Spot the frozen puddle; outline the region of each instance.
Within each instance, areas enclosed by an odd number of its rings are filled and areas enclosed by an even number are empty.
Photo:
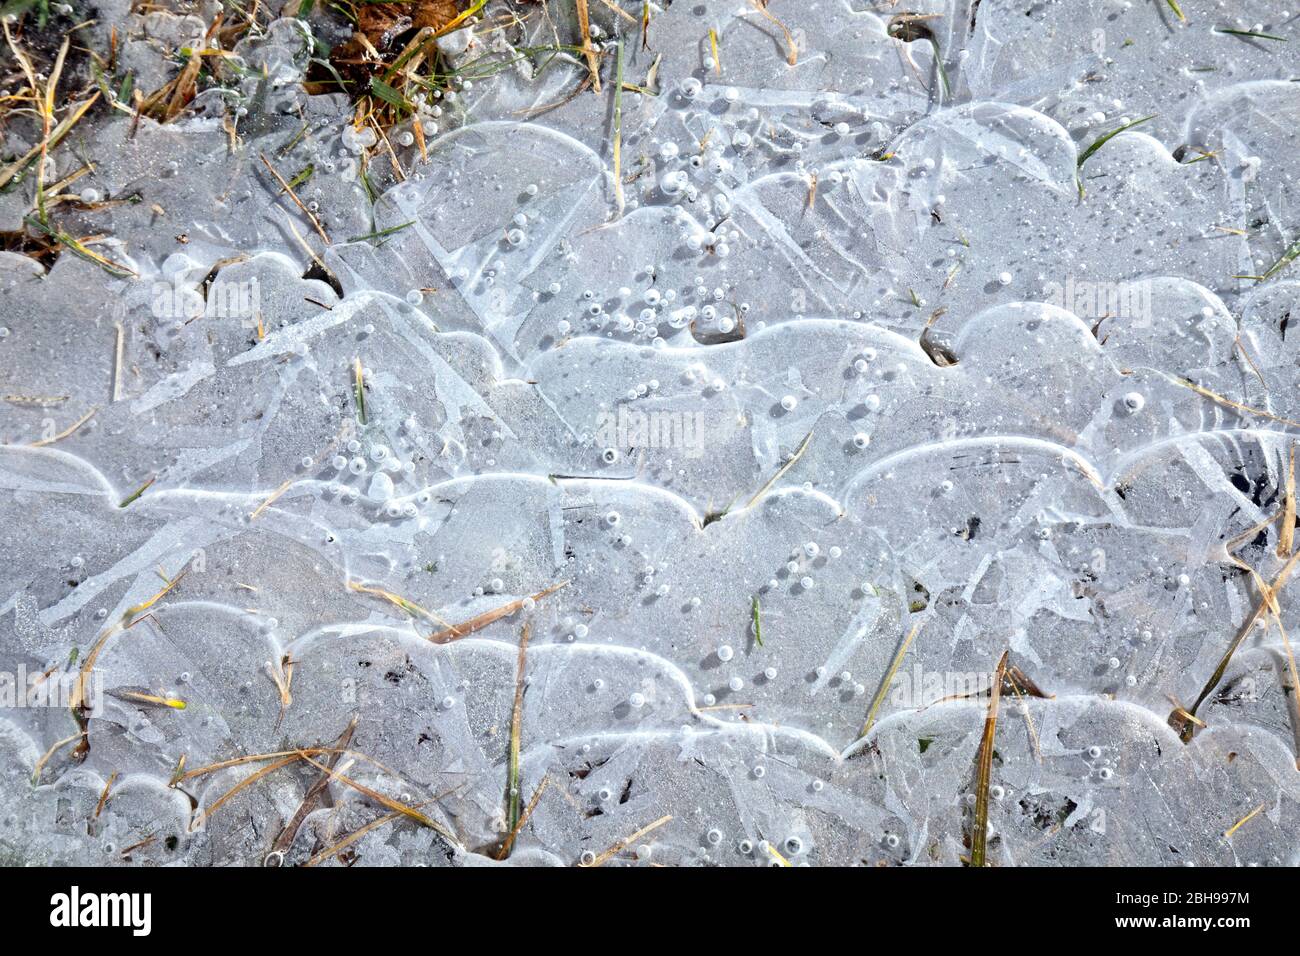
[[[322,18],[265,20],[233,45],[238,79],[204,91],[171,123],[97,108],[50,161],[48,184],[95,160],[56,215],[68,235],[96,235],[100,262],[65,248],[51,267],[18,252],[0,253],[0,516],[8,554],[0,578],[0,862],[54,864],[489,864],[521,815],[510,864],[955,865],[971,859],[977,790],[988,790],[987,864],[1296,864],[1300,800],[1294,659],[1294,434],[1300,427],[1299,278],[1300,19],[1279,2],[1181,0],[1184,23],[1163,0],[940,0],[899,12],[891,2],[660,0],[646,30],[602,2],[590,5],[597,94],[572,4],[492,3],[437,44],[453,89],[421,105],[420,124],[356,131],[346,95],[303,92],[308,70],[347,31]],[[91,38],[119,23],[122,58],[150,90],[175,74],[164,54],[202,39],[215,5],[129,15],[124,0],[103,0]],[[31,175],[0,195],[0,231],[21,230],[35,198]],[[992,684],[1002,693],[989,780],[976,773]],[[5,164],[40,140],[16,122]]]

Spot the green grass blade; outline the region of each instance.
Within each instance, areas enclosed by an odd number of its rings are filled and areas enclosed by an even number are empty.
[[[1269,279],[1284,269],[1291,263],[1300,257],[1300,240],[1296,240],[1280,257],[1261,277],[1261,281]]]
[[[1077,168],[1082,168],[1086,161],[1111,139],[1121,133],[1155,118],[1156,113],[1130,122],[1102,135],[1080,154],[1077,163]]]
[[[1288,38],[1276,35],[1261,32],[1240,30],[1225,28],[1218,28],[1214,32],[1221,34],[1225,34],[1244,38],[1266,40],[1284,42],[1289,42]]]
[[[1151,114],[1120,126],[1100,136],[1078,156],[1076,171],[1081,171],[1085,163],[1110,140],[1121,133],[1147,122],[1158,114]],[[1076,172],[1076,181],[1080,197],[1084,196],[1084,188],[1081,179]]]

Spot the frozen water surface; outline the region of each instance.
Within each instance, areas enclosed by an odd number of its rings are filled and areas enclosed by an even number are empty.
[[[988,784],[988,864],[1295,864],[1300,807],[1294,669],[1292,446],[1300,420],[1300,283],[1294,269],[1300,201],[1300,17],[1274,1],[1157,0],[920,0],[903,14],[892,2],[660,0],[645,31],[605,3],[590,4],[596,93],[573,5],[492,2],[436,44],[450,87],[376,140],[342,94],[304,91],[306,74],[348,31],[323,15],[263,19],[226,48],[239,69],[168,123],[98,107],[47,161],[46,185],[86,169],[54,219],[105,259],[0,253],[0,520],[6,548],[0,594],[0,860],[52,864],[489,864],[526,807],[510,864],[953,865],[971,861],[977,790]],[[101,46],[117,25],[119,71],[150,92],[176,75],[176,50],[207,44],[214,2],[134,14],[123,0],[83,4]],[[1009,650],[989,781],[975,772],[996,662]],[[37,198],[31,174],[0,193],[0,230],[20,231]],[[78,687],[86,705],[19,706],[27,685]],[[5,162],[39,144],[40,131],[16,119],[6,127]],[[425,816],[387,820],[395,800]]]

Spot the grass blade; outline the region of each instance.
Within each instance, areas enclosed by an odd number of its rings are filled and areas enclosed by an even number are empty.
[[[507,858],[514,843],[522,829],[536,808],[542,795],[550,784],[550,777],[544,777],[516,824],[507,837],[497,855],[496,859],[500,861]]]
[[[1002,684],[1006,669],[1009,651],[1004,651],[995,670],[980,748],[977,759],[976,800],[972,834],[970,864],[973,868],[987,866],[987,842],[990,776]]]
[[[1271,607],[1273,618],[1278,627],[1286,652],[1288,673],[1291,686],[1291,696],[1289,709],[1293,723],[1293,736],[1295,745],[1294,758],[1297,771],[1300,771],[1300,672],[1298,672],[1294,651],[1281,618],[1280,609]]]
[[[120,502],[118,508],[126,508],[141,497],[144,493],[155,481],[157,477],[151,476],[137,489]]]
[[[371,831],[400,818],[404,814],[394,811],[383,815],[353,831],[325,849],[314,855],[302,865],[306,867],[313,867],[335,855]],[[425,804],[417,804],[413,809],[418,809]]]
[[[54,754],[67,745],[82,738],[83,732],[79,731],[54,743],[37,762],[34,768],[31,780],[34,785],[38,783],[42,771]]]
[[[581,35],[581,50],[587,62],[593,90],[596,94],[601,92],[601,88],[599,72],[599,57],[591,41],[588,0],[575,0],[579,27]]]
[[[376,587],[369,586],[353,581],[348,581],[346,585],[350,590],[379,597],[394,605],[413,617],[421,617],[446,628],[454,628],[451,624],[439,616],[416,604],[392,592]]]
[[[1280,417],[1264,410],[1255,408],[1235,401],[1182,377],[1169,376],[1175,383],[1188,388],[1200,395],[1237,412],[1261,417],[1278,423],[1295,427],[1300,427],[1300,422]]]
[[[1076,170],[1081,171],[1086,161],[1090,158],[1108,142],[1113,138],[1121,133],[1147,122],[1158,114],[1151,114],[1120,126],[1100,136],[1078,156]],[[1081,178],[1076,173],[1076,181],[1080,197],[1084,196],[1084,189]]]
[[[622,178],[621,150],[622,144],[622,102],[624,67],[623,43],[620,38],[617,48],[616,73],[616,81],[614,95],[613,166],[614,189],[618,216],[622,216],[625,206],[625,199]]]
[[[290,478],[285,480],[281,485],[259,504],[255,510],[249,514],[249,521],[255,520],[259,517],[276,501],[286,492],[293,483],[293,479]]]
[[[278,172],[264,153],[259,155],[262,162],[281,187],[281,194],[287,194],[290,198],[311,223],[327,246],[332,243],[318,218],[299,198],[289,182]]]
[[[299,807],[273,842],[271,852],[285,853],[289,850],[298,831],[306,817],[318,807],[322,805],[329,779],[329,775],[322,772],[305,795]],[[359,719],[354,716],[342,734],[337,739],[333,748],[339,752],[329,756],[328,765],[332,768],[336,767],[343,751],[348,750]]]
[[[347,242],[356,242],[380,239],[397,233],[415,224],[415,219],[390,227],[380,230],[374,231],[368,234],[349,238]],[[413,128],[418,129],[420,124],[416,123]]]
[[[1296,512],[1295,494],[1296,490],[1295,475],[1295,449],[1293,445],[1290,451],[1288,473],[1277,551],[1278,557],[1284,559],[1290,555],[1293,546]]]
[[[523,598],[518,599],[500,607],[476,616],[461,624],[450,627],[430,635],[427,639],[433,643],[442,644],[465,637],[517,611],[529,600],[537,601],[567,586],[570,581],[566,580]]]
[[[814,433],[811,429],[791,457],[755,495],[750,500],[745,506],[745,508],[751,507],[764,497],[770,490],[799,460],[808,448]]]
[[[766,0],[750,0],[751,5],[763,16],[779,28],[783,34],[788,48],[787,59],[788,65],[793,66],[797,65],[798,55],[798,45],[793,35],[786,25],[766,9]]]
[[[273,772],[296,762],[300,759],[296,754],[276,761],[260,768],[243,778],[204,809],[202,814],[205,821],[210,819],[218,809],[245,788]]]
[[[520,759],[522,714],[525,683],[526,652],[531,633],[531,623],[525,622],[522,631],[518,654],[516,684],[512,711],[509,746],[507,792],[507,824],[512,834],[520,823]]]
[[[907,635],[896,654],[879,687],[870,707],[859,737],[865,737],[873,725],[878,711],[912,642],[920,628],[922,622],[918,622]]]
[[[354,361],[354,396],[356,405],[358,422],[362,425],[367,425],[364,376],[363,367],[358,356]]]
[[[1265,273],[1260,277],[1260,281],[1266,280],[1275,275],[1294,261],[1300,256],[1300,239],[1293,243]]]
[[[1288,38],[1276,35],[1261,32],[1231,29],[1225,28],[1218,28],[1212,32],[1245,38],[1285,42],[1289,42]]]
[[[1213,673],[1190,708],[1175,707],[1168,720],[1170,726],[1179,731],[1181,739],[1186,743],[1192,739],[1197,723],[1196,712],[1221,681],[1232,657],[1254,628],[1263,615],[1275,606],[1276,596],[1292,573],[1300,554],[1300,549],[1291,554],[1271,584],[1258,583],[1262,591],[1259,601],[1236,633]]]
[[[638,839],[669,822],[674,818],[670,815],[665,815],[652,823],[638,830],[629,836],[620,840],[597,856],[590,864],[585,864],[586,868],[596,868],[602,865]]]
[[[1242,826],[1262,811],[1268,804],[1261,804],[1226,830],[1223,835],[1225,839],[1229,838]]]
[[[120,774],[115,771],[109,777],[101,793],[100,797],[93,815],[93,819],[98,819],[101,815],[107,803],[111,789]]]
[[[67,428],[57,434],[47,438],[35,441],[30,443],[28,447],[43,447],[54,444],[71,435],[75,432],[93,416],[95,415],[98,409],[93,406],[87,413]]]
[[[395,800],[340,773],[332,768],[318,762],[309,757],[306,751],[298,751],[296,756],[327,774],[331,777],[393,811],[408,817],[428,828],[433,830],[451,842],[456,843],[456,838],[448,830],[413,807]]]

